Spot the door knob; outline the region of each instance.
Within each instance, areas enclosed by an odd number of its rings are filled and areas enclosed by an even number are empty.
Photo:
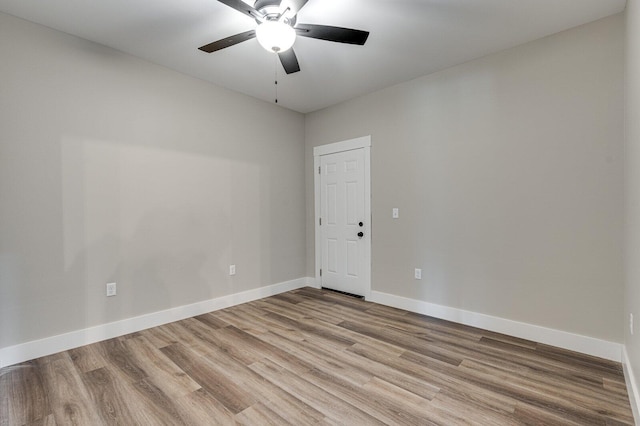
[[[365,235],[364,234],[363,232],[358,232],[357,236],[361,238]]]
[[[359,222],[359,227],[363,227],[363,222]]]

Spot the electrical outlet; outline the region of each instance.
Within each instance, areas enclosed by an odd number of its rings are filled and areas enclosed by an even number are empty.
[[[633,335],[634,333],[634,318],[632,313],[629,314],[630,318],[629,322],[630,334]]]
[[[418,268],[416,268],[414,272],[414,276],[416,280],[421,280],[422,278],[422,270]]]
[[[233,276],[234,275],[236,274],[236,266],[234,265],[230,265],[229,268],[229,275]]]
[[[106,286],[106,296],[108,297],[115,296],[116,294],[116,283],[114,282],[112,283],[107,283]]]
[[[393,208],[392,211],[392,218],[396,219],[399,218],[399,209],[397,208]]]

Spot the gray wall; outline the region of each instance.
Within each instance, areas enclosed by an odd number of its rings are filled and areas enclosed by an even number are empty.
[[[314,276],[312,147],[365,135],[372,135],[372,286],[373,290],[622,343],[623,271],[622,259],[623,193],[623,17],[618,15],[399,85],[306,116],[307,224],[307,275]],[[413,280],[413,269],[423,268],[423,280]],[[400,208],[400,220],[391,219],[392,207]]]
[[[623,341],[622,207],[623,51],[622,16],[609,18],[400,85],[304,117],[298,114],[221,89],[98,45],[0,14],[0,80],[12,84],[0,84],[0,347],[6,346],[314,274],[312,146],[372,134],[373,289],[385,292],[619,342]],[[628,220],[626,310],[638,313],[639,292],[633,256],[640,252],[640,235],[632,223],[640,208],[640,188],[629,184]],[[629,69],[638,70],[638,31],[628,33]],[[628,113],[635,117],[639,102],[637,77],[629,77]],[[638,124],[628,119],[629,149],[640,143]],[[106,299],[104,284],[118,281],[118,297]],[[631,355],[639,358],[638,342],[627,333],[626,342]],[[640,156],[629,155],[629,182],[638,181],[632,175]],[[638,11],[627,13],[628,27],[637,27]],[[229,263],[236,263],[239,273],[232,279],[226,274]],[[423,268],[423,281],[412,279],[415,266]],[[391,220],[391,207],[400,207],[400,220]]]
[[[101,46],[0,13],[0,256],[0,347],[7,346],[305,276],[304,120],[303,115],[231,92]],[[112,280],[118,283],[118,296],[106,299],[104,285]],[[228,277],[228,265],[237,264],[237,276]]]
[[[626,76],[625,133],[626,137],[625,150],[625,230],[626,242],[625,265],[625,317],[624,321],[625,339],[625,344],[629,358],[635,377],[636,383],[640,383],[640,4],[638,0],[629,0],[627,4],[626,17]],[[629,320],[629,313],[634,314],[635,326],[634,335],[630,335]]]

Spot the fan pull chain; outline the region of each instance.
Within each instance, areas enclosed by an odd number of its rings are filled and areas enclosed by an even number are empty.
[[[278,101],[278,85],[277,66],[277,58],[278,58],[277,54],[274,54],[274,76],[275,96],[275,102],[277,105]]]

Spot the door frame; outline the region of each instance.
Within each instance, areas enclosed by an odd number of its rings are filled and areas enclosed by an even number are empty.
[[[369,220],[368,229],[369,237],[365,241],[364,254],[365,252],[365,271],[363,271],[363,278],[366,284],[365,299],[369,299],[371,292],[371,252],[372,230],[370,169],[371,169],[370,155],[371,145],[371,135],[314,147],[313,151],[314,159],[314,165],[313,172],[314,176],[315,224],[315,284],[318,289],[322,285],[320,273],[322,261],[321,232],[319,222],[321,214],[321,181],[319,172],[321,156],[347,151],[359,149],[364,149],[364,194],[365,198],[364,215]]]

